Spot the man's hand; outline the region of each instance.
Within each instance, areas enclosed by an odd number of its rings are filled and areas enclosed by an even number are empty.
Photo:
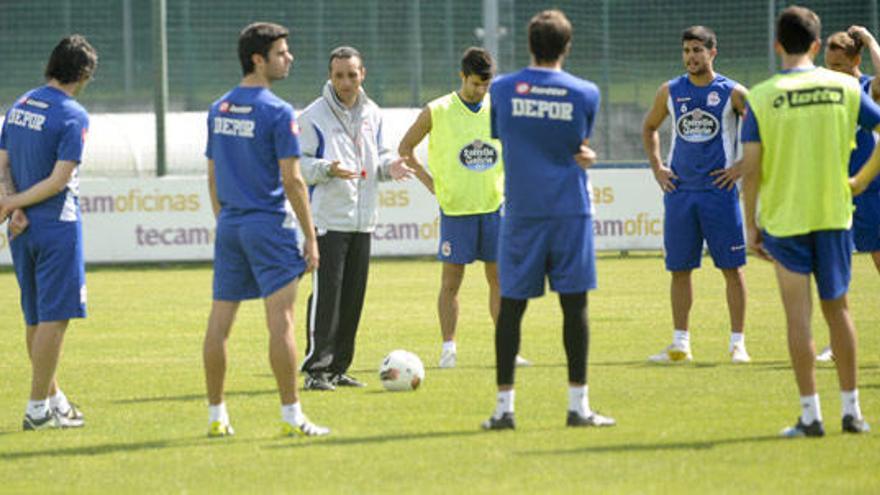
[[[313,237],[305,239],[303,247],[303,256],[306,263],[306,273],[316,270],[319,266],[319,257],[320,257],[316,239]]]
[[[741,177],[742,173],[739,162],[730,167],[715,170],[709,173],[710,175],[715,177],[713,184],[720,189],[725,189],[730,190],[734,188],[737,180]]]
[[[760,258],[772,262],[773,258],[764,247],[763,240],[763,235],[757,226],[748,226],[746,230],[747,240],[747,248]]]
[[[10,240],[13,239],[25,231],[29,225],[29,221],[26,215],[22,209],[14,210],[10,218],[9,226],[10,236]]]
[[[864,47],[870,46],[874,39],[872,35],[869,30],[862,26],[854,25],[848,28],[847,32],[852,38],[860,41]]]
[[[13,213],[16,208],[11,203],[8,196],[0,198],[0,223],[5,222],[9,216]]]
[[[414,174],[414,170],[406,165],[408,158],[406,157],[400,157],[391,163],[389,170],[389,172],[393,180],[400,181],[411,178]]]
[[[676,187],[673,182],[673,179],[678,179],[678,178],[669,167],[661,164],[656,168],[652,168],[655,179],[664,192],[670,192],[676,189]]]
[[[855,197],[861,194],[866,189],[867,185],[858,183],[855,177],[851,177],[847,180],[851,189],[852,196]]]
[[[597,155],[595,151],[585,144],[581,144],[578,152],[574,156],[575,161],[577,162],[579,166],[585,170],[591,167],[596,163],[597,159]]]
[[[347,180],[355,179],[359,177],[357,173],[348,169],[342,167],[340,161],[332,161],[328,173],[332,177]]]

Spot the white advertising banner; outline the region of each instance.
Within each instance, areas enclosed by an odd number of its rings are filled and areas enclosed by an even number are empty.
[[[101,263],[120,262],[212,260],[215,225],[204,177],[167,177],[144,179],[82,179],[80,202],[84,220],[85,257],[87,261]],[[596,248],[602,250],[660,249],[662,245],[662,197],[648,169],[597,169],[590,172],[595,209],[594,224]],[[415,179],[406,182],[384,184],[381,189],[379,222],[373,236],[373,254],[379,256],[433,255],[437,250],[439,235],[439,211],[433,196]],[[0,236],[0,264],[11,264],[6,230]]]

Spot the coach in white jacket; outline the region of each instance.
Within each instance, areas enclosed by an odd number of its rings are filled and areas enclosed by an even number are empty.
[[[382,119],[379,107],[368,98],[362,87],[366,73],[360,53],[352,47],[339,47],[330,52],[329,79],[323,89],[322,95],[308,106],[299,117],[302,172],[307,182],[314,187],[311,194],[312,210],[317,230],[320,265],[313,279],[313,291],[309,298],[307,321],[309,338],[306,357],[301,369],[306,373],[305,388],[315,390],[334,390],[336,386],[364,386],[361,382],[346,373],[354,356],[355,340],[367,284],[371,236],[377,221],[378,182],[408,178],[412,172],[399,158],[394,157],[382,141]]]

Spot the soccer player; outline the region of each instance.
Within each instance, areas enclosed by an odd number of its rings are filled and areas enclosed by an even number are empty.
[[[572,26],[560,10],[546,10],[535,15],[528,24],[528,39],[531,61],[530,67],[498,78],[490,88],[492,133],[502,141],[505,169],[505,213],[501,225],[499,263],[501,303],[495,337],[497,400],[495,413],[481,425],[486,430],[514,429],[514,363],[519,349],[521,323],[528,299],[543,295],[545,278],[549,277],[551,289],[558,292],[563,314],[563,334],[568,366],[569,403],[566,424],[570,426],[613,426],[616,421],[592,411],[589,403],[586,371],[589,335],[587,313],[587,292],[596,286],[590,189],[586,170],[595,160],[595,153],[588,147],[590,134],[598,111],[600,96],[595,84],[575,77],[561,69],[571,46]]]
[[[303,174],[309,185],[313,186],[312,201],[318,233],[318,246],[324,263],[313,278],[313,286],[308,305],[308,346],[302,370],[307,373],[305,389],[331,391],[338,386],[362,388],[365,384],[347,373],[355,354],[355,341],[366,293],[372,233],[377,223],[378,185],[380,181],[401,180],[413,174],[402,159],[394,157],[383,144],[381,111],[362,88],[366,72],[361,54],[353,47],[341,46],[331,52],[328,65],[329,79],[323,87],[322,94],[303,111],[300,117],[303,132],[301,137]]]
[[[398,151],[428,190],[436,195],[441,210],[440,237],[438,259],[443,262],[440,292],[438,298],[438,313],[443,341],[439,364],[441,368],[455,368],[457,353],[455,338],[459,311],[458,294],[467,265],[478,259],[484,262],[485,275],[489,288],[489,312],[495,325],[501,300],[496,263],[504,177],[500,143],[490,135],[490,104],[486,96],[494,71],[494,63],[489,52],[482,48],[470,47],[463,53],[460,73],[460,89],[429,102],[401,140]],[[414,150],[429,132],[428,161],[430,175],[415,156]],[[517,355],[517,365],[529,365],[527,361]]]
[[[27,92],[14,103],[6,115],[0,135],[0,223],[10,216],[11,256],[21,292],[21,305],[26,327],[26,344],[32,367],[31,395],[23,419],[24,431],[84,426],[84,415],[66,397],[59,387],[56,372],[70,318],[86,318],[86,288],[82,238],[81,214],[78,202],[78,167],[81,162],[89,121],[87,112],[74,98],[87,86],[97,68],[97,52],[82,35],[72,35],[64,38],[54,47],[45,70],[46,84]]]
[[[800,396],[801,415],[795,425],[780,432],[785,437],[824,436],[824,429],[815,378],[815,349],[810,326],[812,309],[810,275],[815,276],[822,312],[829,327],[831,344],[835,355],[842,406],[842,430],[846,433],[862,433],[870,431],[860,409],[857,386],[856,333],[847,305],[847,294],[851,268],[851,243],[849,230],[852,217],[851,197],[863,191],[880,169],[880,156],[876,148],[867,163],[854,178],[848,179],[847,165],[854,142],[856,126],[880,131],[880,108],[862,92],[857,80],[847,75],[814,66],[813,61],[820,48],[821,21],[810,9],[794,6],[783,10],[777,18],[775,47],[782,60],[782,72],[752,88],[742,130],[744,195],[748,245],[760,257],[773,260],[787,320],[788,347]]]
[[[204,360],[209,408],[209,437],[220,437],[234,434],[223,396],[227,356],[227,340],[241,300],[263,298],[269,334],[269,359],[281,398],[282,435],[319,436],[329,434],[329,429],[311,423],[303,412],[297,390],[296,348],[293,332],[293,309],[299,277],[318,266],[319,258],[309,204],[307,187],[300,173],[298,127],[292,106],[271,92],[271,83],[286,78],[294,58],[287,45],[288,33],[285,27],[269,23],[253,23],[242,29],[238,42],[238,53],[244,76],[241,83],[212,104],[208,116],[208,140],[206,150],[208,162],[208,184],[217,226],[214,262],[213,301],[204,343]],[[286,213],[285,200],[290,202],[305,235],[302,256],[297,246],[297,234]]]
[[[691,26],[682,33],[682,57],[687,73],[661,85],[643,124],[643,144],[655,177],[664,194],[664,251],[666,268],[672,274],[670,291],[674,330],[672,343],[661,352],[648,358],[653,362],[692,361],[689,326],[689,315],[693,302],[692,271],[700,266],[705,240],[715,265],[724,275],[731,331],[728,351],[734,363],[750,362],[743,331],[745,318],[746,290],[743,268],[746,258],[742,218],[736,181],[739,177],[739,167],[734,164],[737,151],[737,125],[745,106],[746,88],[713,70],[713,63],[717,53],[715,32],[703,26]],[[670,114],[673,122],[672,140],[667,165],[661,160],[658,128]]]
[[[826,68],[848,74],[858,79],[863,92],[876,102],[880,97],[880,79],[860,73],[861,49],[867,46],[875,71],[880,70],[880,46],[867,29],[860,26],[852,26],[845,32],[837,32],[828,37],[824,54]],[[852,232],[855,250],[870,253],[878,271],[880,271],[880,178],[876,178],[861,195],[853,198],[854,208]],[[876,139],[871,129],[860,128],[856,131],[856,148],[850,156],[849,165],[850,176],[854,176],[865,163],[876,145]],[[834,358],[830,345],[817,355],[817,361],[830,361]]]

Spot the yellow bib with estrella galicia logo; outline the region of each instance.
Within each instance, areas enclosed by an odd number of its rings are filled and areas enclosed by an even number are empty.
[[[781,237],[794,236],[822,230],[841,230],[850,228],[853,210],[851,192],[848,182],[848,163],[855,141],[861,94],[857,78],[821,68],[778,74],[751,89],[747,99],[757,121],[763,151],[759,201],[758,224],[770,234]]]
[[[454,91],[427,104],[431,114],[431,128],[428,147],[428,166],[433,178],[436,197],[444,214],[454,216],[488,213],[498,210],[503,200],[503,186],[504,180],[501,147],[500,141],[491,138],[489,97],[485,98],[479,111],[473,113],[462,101]]]

